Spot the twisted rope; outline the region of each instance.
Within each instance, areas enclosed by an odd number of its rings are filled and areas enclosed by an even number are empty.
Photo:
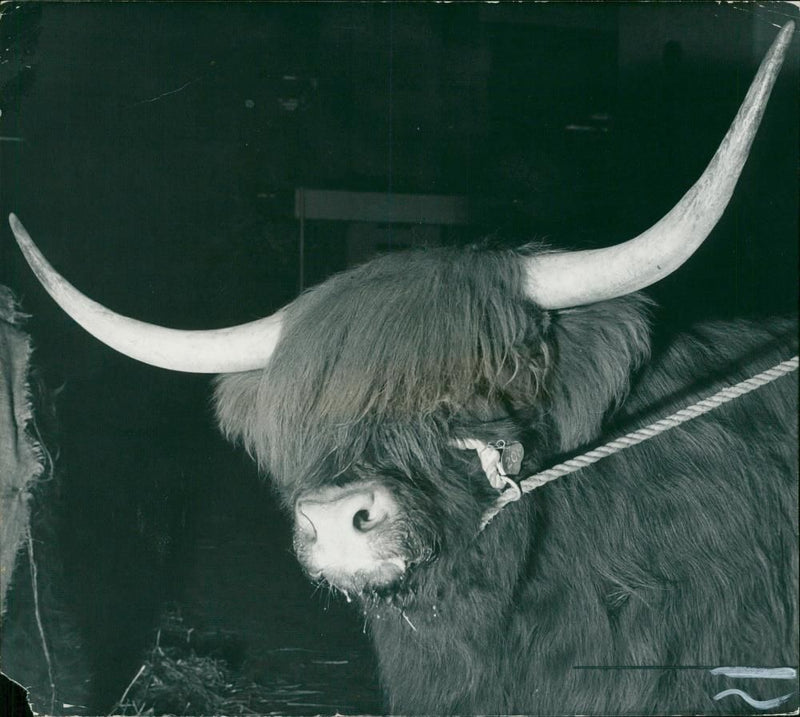
[[[523,495],[556,479],[575,472],[604,458],[647,440],[696,418],[798,369],[798,355],[769,369],[729,387],[724,388],[716,393],[645,427],[628,433],[597,448],[528,477],[519,483],[520,491],[505,490],[498,498],[496,502],[484,515],[481,525],[481,530],[509,503],[519,499]]]

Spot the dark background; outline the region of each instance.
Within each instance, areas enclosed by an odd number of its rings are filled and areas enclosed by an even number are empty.
[[[470,204],[470,224],[449,227],[317,222],[307,225],[303,283],[310,286],[368,253],[424,243],[466,243],[484,236],[509,247],[540,237],[557,246],[601,246],[632,237],[661,217],[695,180],[717,147],[779,25],[798,13],[790,4],[258,4],[44,4],[4,5],[0,28],[0,214],[17,213],[52,263],[82,291],[123,314],[178,328],[215,328],[273,313],[299,290],[298,224],[292,215],[296,187],[465,196]],[[92,704],[110,706],[136,672],[166,605],[199,633],[230,636],[231,659],[264,680],[296,671],[300,652],[348,660],[348,668],[317,664],[315,678],[327,685],[322,704],[344,710],[380,711],[380,694],[358,612],[311,590],[291,558],[289,528],[246,458],[224,444],[214,429],[208,378],[169,373],[116,355],[79,329],[54,306],[23,263],[4,220],[0,233],[0,282],[10,286],[24,302],[45,380],[59,392],[61,504],[53,508],[65,581],[59,589],[75,615],[94,680]],[[649,291],[663,306],[659,319],[672,325],[708,318],[795,312],[797,296],[798,41],[796,37],[731,206],[713,234],[687,266]]]

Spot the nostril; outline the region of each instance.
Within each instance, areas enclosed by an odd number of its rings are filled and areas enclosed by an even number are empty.
[[[366,485],[345,489],[338,487],[323,489],[302,496],[295,505],[295,527],[297,539],[309,544],[316,544],[328,546],[352,539],[366,538],[366,534],[383,526],[397,514],[398,506],[388,490],[382,486]]]
[[[356,530],[360,532],[367,532],[377,526],[381,521],[380,516],[365,509],[361,509],[354,514],[353,521],[353,525]]]
[[[370,519],[370,515],[368,510],[363,509],[356,512],[353,519],[353,525],[357,531],[365,532],[368,528],[369,521]]]

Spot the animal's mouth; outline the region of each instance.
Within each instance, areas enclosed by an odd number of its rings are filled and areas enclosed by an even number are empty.
[[[404,558],[398,556],[377,561],[373,566],[352,571],[333,568],[327,569],[308,570],[309,575],[314,582],[323,581],[347,596],[370,596],[388,594],[395,592],[403,582],[408,566]]]

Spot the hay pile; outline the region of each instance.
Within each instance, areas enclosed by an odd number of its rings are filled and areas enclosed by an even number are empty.
[[[156,637],[155,643],[135,676],[111,712],[120,715],[269,715],[325,712],[331,709],[330,705],[315,703],[315,696],[322,692],[300,684],[292,684],[276,676],[267,684],[257,683],[230,667],[228,660],[214,654],[224,652],[225,636],[220,636],[216,644],[206,636],[200,647],[193,638],[193,629],[185,627],[179,615],[171,615],[166,618]]]

